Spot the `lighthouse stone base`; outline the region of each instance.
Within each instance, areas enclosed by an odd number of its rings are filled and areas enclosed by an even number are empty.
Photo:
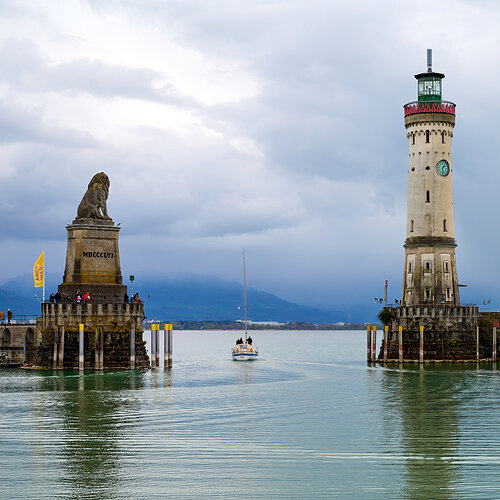
[[[500,313],[493,313],[486,315],[479,313],[477,306],[422,305],[413,307],[409,306],[385,308],[390,312],[392,317],[389,327],[387,343],[387,362],[399,362],[399,327],[402,326],[403,354],[403,362],[419,362],[420,356],[420,326],[424,327],[423,335],[424,361],[442,362],[443,361],[464,362],[480,360],[491,360],[493,356],[493,330],[494,322],[500,319]],[[378,357],[379,362],[384,360],[384,347],[383,342]]]

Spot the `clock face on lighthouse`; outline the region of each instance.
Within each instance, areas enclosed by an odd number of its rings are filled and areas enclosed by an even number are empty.
[[[436,164],[436,169],[439,175],[443,176],[447,176],[450,172],[450,168],[448,162],[445,160],[441,160]]]

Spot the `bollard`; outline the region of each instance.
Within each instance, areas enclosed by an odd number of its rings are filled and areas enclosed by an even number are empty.
[[[377,327],[374,325],[372,329],[372,362],[376,362],[376,351],[377,331]]]
[[[59,347],[58,364],[58,368],[63,370],[64,366],[64,353],[65,333],[65,327],[61,325],[60,330],[60,340]]]
[[[383,355],[383,359],[384,363],[387,363],[388,355],[388,334],[389,326],[387,325],[385,325],[384,330],[384,342]]]
[[[399,363],[402,363],[403,361],[403,327],[400,325],[398,328],[398,334],[399,354]]]
[[[479,344],[479,326],[477,326],[476,329],[476,359],[478,363],[480,359]]]
[[[84,371],[84,324],[79,324],[79,371]]]
[[[419,363],[423,363],[424,359],[424,326],[422,325],[420,325],[420,332],[419,355]]]
[[[130,369],[135,369],[135,324],[136,323],[132,322],[130,332]]]
[[[367,362],[370,362],[371,360],[371,325],[367,325]]]
[[[492,358],[493,362],[496,362],[497,358],[497,334],[496,327],[493,327],[493,343]]]

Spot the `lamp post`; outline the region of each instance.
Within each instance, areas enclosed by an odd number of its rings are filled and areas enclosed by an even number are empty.
[[[133,283],[135,279],[135,276],[131,274],[129,277],[129,279],[131,283],[131,296],[133,296]]]

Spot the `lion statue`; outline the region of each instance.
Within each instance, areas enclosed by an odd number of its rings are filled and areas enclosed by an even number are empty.
[[[97,218],[111,220],[107,212],[107,198],[108,198],[110,182],[108,176],[103,172],[97,173],[99,174],[94,175],[88,186],[88,188],[79,205],[77,211],[77,219],[86,218]]]

